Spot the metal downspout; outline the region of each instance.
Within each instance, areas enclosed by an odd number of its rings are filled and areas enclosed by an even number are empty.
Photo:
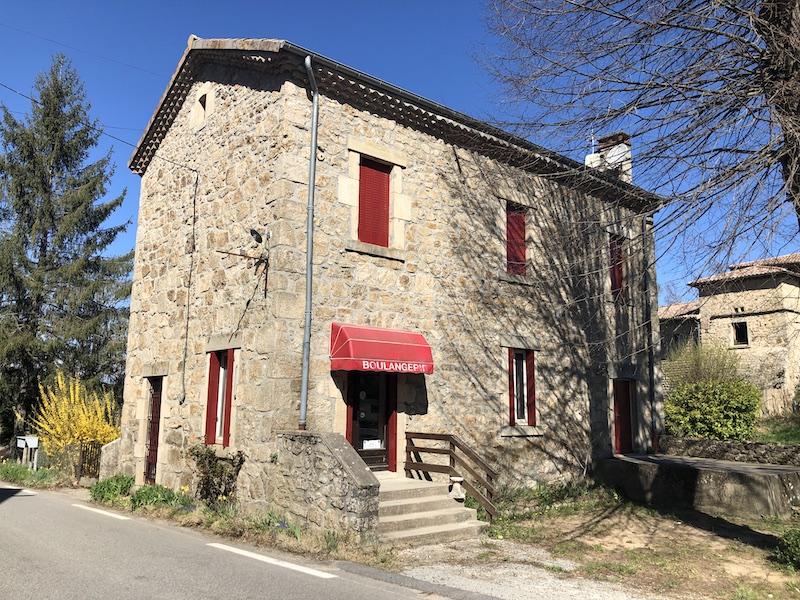
[[[312,313],[313,251],[313,236],[315,189],[315,182],[317,151],[318,117],[318,90],[311,64],[311,56],[307,55],[304,62],[312,94],[311,145],[310,152],[308,178],[307,213],[307,219],[306,282],[304,329],[302,352],[302,366],[299,429],[305,431],[307,419],[310,348]]]
[[[657,433],[656,418],[655,363],[655,345],[652,321],[652,311],[649,252],[650,246],[649,233],[652,222],[652,216],[642,217],[642,232],[644,279],[643,283],[644,301],[644,315],[648,362],[648,393],[650,408],[650,430],[651,435],[650,444],[653,452],[658,450],[655,446]]]

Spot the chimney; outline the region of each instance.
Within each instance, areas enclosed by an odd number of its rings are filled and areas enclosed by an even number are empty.
[[[599,138],[597,152],[587,155],[585,159],[585,166],[613,172],[622,180],[628,183],[632,183],[632,146],[629,134],[622,132],[619,132]]]

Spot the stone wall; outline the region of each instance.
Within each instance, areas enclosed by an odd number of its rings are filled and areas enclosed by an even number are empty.
[[[368,469],[350,444],[339,434],[302,431],[291,431],[277,433],[278,443],[274,460],[262,465],[273,491],[267,500],[270,509],[287,516],[290,521],[315,529],[347,531],[368,538],[374,536],[377,528],[379,483],[374,474]]]
[[[663,434],[659,439],[659,452],[667,455],[700,457],[740,462],[761,463],[784,465],[795,465],[800,466],[800,445],[791,445],[730,440],[714,440],[683,438]]]
[[[690,509],[725,518],[735,517],[749,519],[772,518],[789,519],[795,515],[800,504],[800,469],[784,466],[736,465],[732,468],[722,469],[685,459],[621,456],[599,461],[597,474],[602,481],[616,488],[631,500],[669,510]]]

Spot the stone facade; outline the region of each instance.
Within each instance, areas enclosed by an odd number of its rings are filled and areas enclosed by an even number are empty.
[[[641,287],[643,265],[653,265],[652,224],[642,214],[645,192],[610,177],[593,179],[580,165],[571,173],[553,174],[547,160],[475,132],[431,112],[434,107],[394,101],[376,83],[330,63],[317,69],[321,90],[314,249],[313,319],[308,417],[309,431],[346,434],[346,372],[330,371],[329,346],[332,321],[423,332],[433,350],[435,374],[397,374],[397,456],[402,466],[406,430],[458,434],[502,473],[500,484],[523,484],[582,473],[612,451],[612,378],[634,380],[633,433],[635,448],[646,451],[661,423],[657,364],[648,361],[648,311],[656,306],[655,273],[650,266],[647,295]],[[210,350],[235,347],[235,385],[229,446],[248,455],[239,478],[241,499],[252,502],[277,501],[270,457],[289,451],[276,433],[297,428],[303,335],[305,232],[311,105],[301,57],[276,42],[194,40],[131,165],[142,175],[123,412],[120,468],[142,480],[148,435],[148,377],[164,377],[156,481],[172,487],[192,483],[192,469],[185,450],[203,440]],[[390,240],[388,249],[357,241],[359,161],[363,155],[391,165]],[[537,426],[509,426],[508,347],[535,350]],[[505,206],[509,200],[528,207],[528,276],[505,274]],[[622,235],[628,248],[626,291],[616,302],[609,287],[608,234]],[[270,231],[268,284],[251,259],[224,253],[258,254],[247,230]]]
[[[691,303],[693,310],[688,314],[664,317],[673,307],[665,307],[660,310],[662,347],[672,346],[674,337],[687,328],[698,329],[700,341],[728,347],[740,360],[742,373],[762,391],[762,413],[767,416],[792,412],[795,392],[800,382],[800,256],[789,255],[732,266],[730,271],[695,281],[691,284],[698,289],[699,296],[696,302]],[[737,343],[734,333],[734,323],[745,323],[747,330],[747,343]]]

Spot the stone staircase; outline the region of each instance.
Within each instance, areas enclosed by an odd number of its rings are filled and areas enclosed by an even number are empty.
[[[450,542],[478,537],[489,524],[477,520],[475,509],[465,508],[463,504],[448,497],[448,484],[430,482],[407,478],[393,472],[379,472],[375,474],[380,482],[378,535],[386,542],[398,545],[419,545]]]

